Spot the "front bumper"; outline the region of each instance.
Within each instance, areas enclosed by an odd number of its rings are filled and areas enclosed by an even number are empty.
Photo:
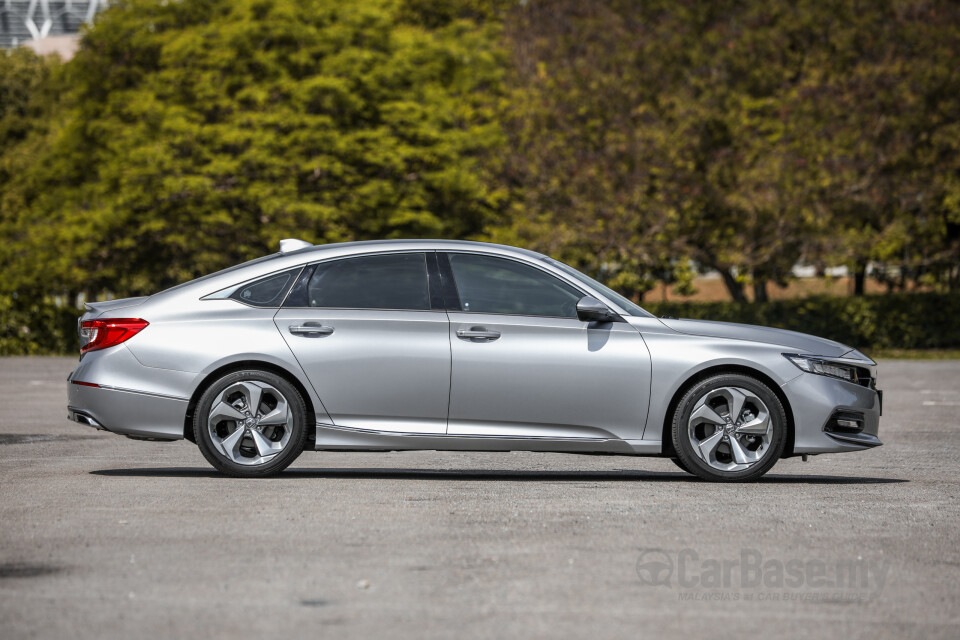
[[[882,445],[878,435],[881,402],[880,395],[875,389],[817,374],[805,373],[784,384],[782,388],[790,401],[793,413],[795,427],[794,454],[809,454],[860,451]],[[829,432],[825,430],[831,418],[837,411],[846,411],[862,415],[862,430],[856,434]]]

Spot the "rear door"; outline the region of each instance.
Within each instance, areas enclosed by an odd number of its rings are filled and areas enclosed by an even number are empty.
[[[450,350],[447,315],[439,298],[439,278],[435,276],[432,289],[427,264],[435,271],[436,255],[432,252],[384,253],[322,262],[305,269],[274,321],[308,376],[330,417],[337,426],[387,431],[436,434],[446,432],[450,373]]]

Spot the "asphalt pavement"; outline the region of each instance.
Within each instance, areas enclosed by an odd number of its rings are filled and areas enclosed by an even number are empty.
[[[960,361],[885,361],[878,378],[885,393],[880,436],[886,445],[868,452],[783,460],[756,485],[715,485],[698,481],[662,459],[529,453],[305,453],[285,474],[268,480],[237,480],[216,476],[193,444],[137,442],[66,421],[66,376],[76,362],[71,358],[0,358],[0,638],[310,638],[334,636],[356,638],[710,638],[799,637],[820,638],[960,638]]]

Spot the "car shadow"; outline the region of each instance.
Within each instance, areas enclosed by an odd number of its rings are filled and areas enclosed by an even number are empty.
[[[399,468],[294,468],[283,471],[278,478],[303,479],[364,479],[533,482],[701,482],[697,477],[681,472],[654,472],[627,470],[603,471],[592,471],[510,470],[506,469],[486,470],[442,470]],[[771,474],[760,478],[758,484],[882,484],[910,482],[905,479],[826,475],[785,475]],[[214,470],[203,468],[137,468],[93,470],[90,474],[113,477],[196,478],[226,478]]]

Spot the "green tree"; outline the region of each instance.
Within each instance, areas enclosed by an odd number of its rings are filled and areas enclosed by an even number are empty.
[[[484,227],[498,193],[482,177],[477,158],[496,148],[503,140],[486,96],[498,93],[502,72],[497,23],[450,16],[424,27],[424,12],[390,0],[337,1],[205,0],[177,3],[132,0],[111,4],[83,39],[79,53],[66,68],[69,95],[59,115],[64,123],[13,188],[21,211],[21,255],[3,269],[15,275],[6,286],[31,287],[41,274],[45,284],[59,290],[110,290],[118,294],[145,293],[273,250],[281,237],[295,236],[318,242],[390,237],[471,235]]]
[[[641,296],[661,281],[689,287],[696,268],[718,270],[734,300],[765,299],[769,283],[785,284],[794,263],[848,264],[857,271],[860,291],[867,263],[903,267],[889,287],[904,288],[908,281],[949,290],[960,284],[960,42],[960,5],[942,0],[688,2],[444,0],[199,0],[167,3],[127,0],[102,13],[72,62],[62,65],[21,50],[0,58],[0,291],[144,293],[270,251],[281,237],[300,236],[315,242],[409,236],[482,237],[535,248],[574,263],[631,295]]]
[[[840,3],[835,10],[836,19],[822,35],[825,45],[816,50],[810,66],[816,70],[804,90],[805,103],[799,106],[810,134],[821,142],[814,160],[822,167],[821,198],[832,214],[832,233],[825,234],[816,242],[827,256],[849,263],[856,273],[856,293],[863,293],[866,266],[870,262],[900,267],[900,277],[888,284],[902,287],[908,274],[924,283],[955,287],[960,271],[960,201],[957,196],[960,157],[960,73],[955,62],[960,51],[960,7],[956,3],[888,1],[859,5]]]
[[[492,160],[498,180],[510,193],[501,202],[501,222],[488,229],[490,239],[535,248],[571,262],[629,294],[642,295],[660,279],[690,279],[684,257],[677,244],[677,217],[658,202],[656,166],[650,162],[661,131],[647,126],[650,106],[658,101],[660,84],[648,83],[651,72],[638,37],[643,25],[642,10],[628,10],[625,3],[588,3],[570,2],[530,2],[518,7],[506,19],[506,34],[512,56],[509,98],[501,103],[503,124],[510,140],[504,153]]]
[[[746,300],[745,285],[753,284],[755,299],[765,300],[768,281],[784,284],[797,260],[865,265],[869,259],[912,265],[926,277],[957,272],[958,80],[958,9],[954,3],[884,0],[874,3],[824,2],[625,2],[582,3],[571,1],[526,3],[506,20],[514,71],[503,117],[510,143],[498,171],[511,196],[500,203],[506,223],[490,231],[491,237],[513,239],[566,257],[616,280],[627,292],[640,293],[693,259],[700,267],[718,270],[734,300]]]
[[[12,188],[16,184],[28,184],[32,178],[36,158],[42,154],[51,131],[57,129],[56,114],[59,104],[59,89],[62,85],[59,58],[41,58],[28,49],[21,48],[6,52],[0,51],[0,240],[0,265],[4,265],[4,281],[10,282],[12,274],[6,267],[22,263],[26,256],[23,244],[23,228],[31,223],[23,198],[23,190]]]

